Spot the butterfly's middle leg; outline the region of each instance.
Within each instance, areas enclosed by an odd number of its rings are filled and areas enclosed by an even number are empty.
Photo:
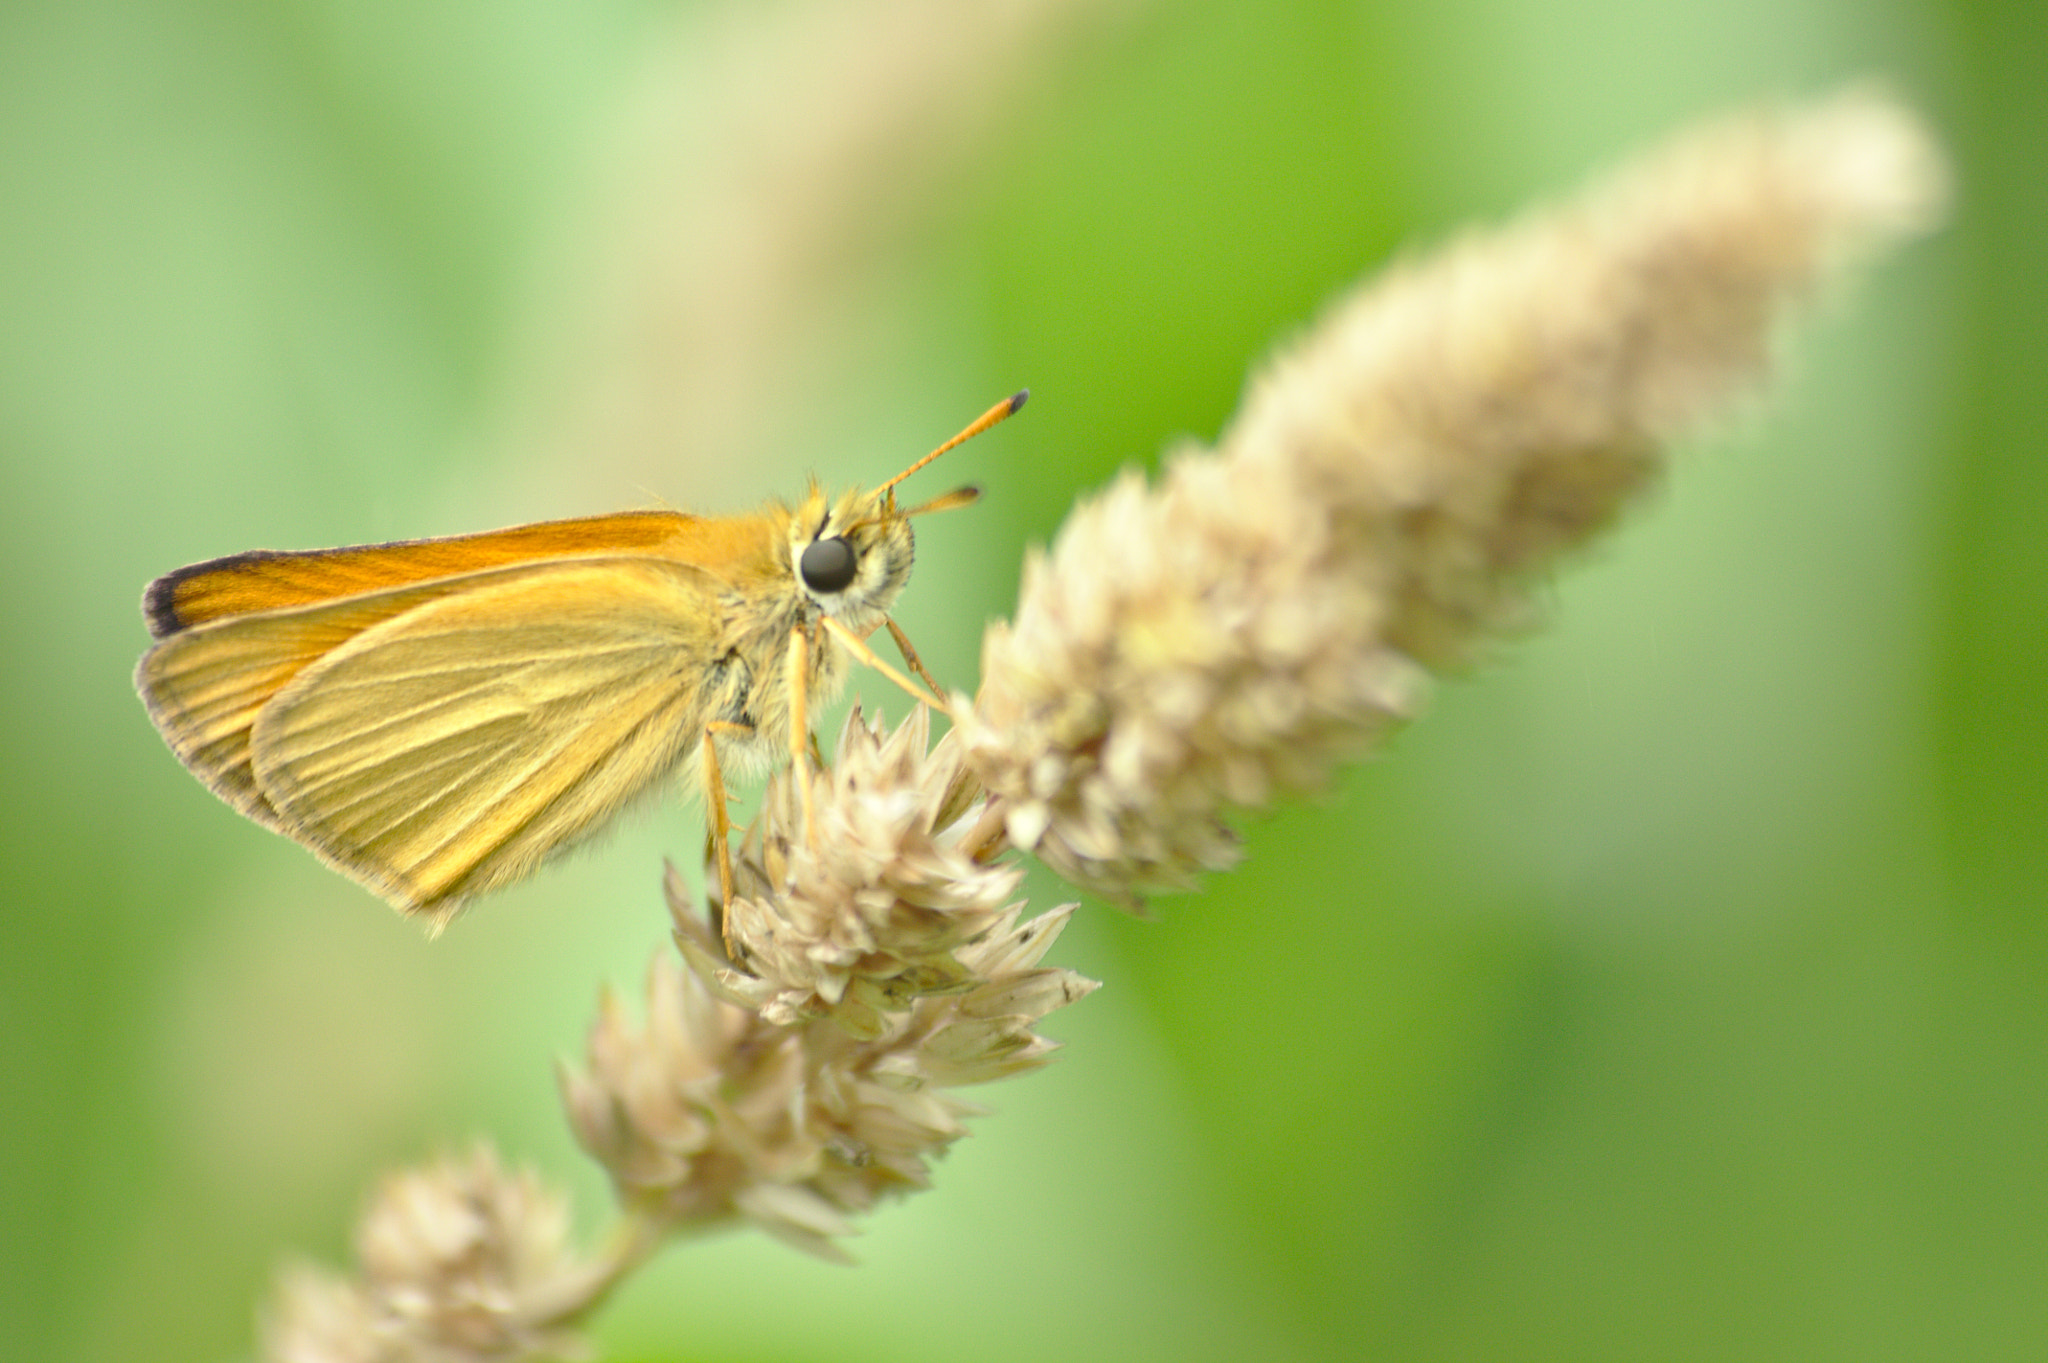
[[[735,881],[730,846],[731,824],[715,742],[719,734],[751,734],[755,730],[749,725],[720,720],[707,723],[702,742],[703,776],[711,825],[710,836],[720,884],[721,935],[726,939],[728,953],[738,964],[738,959],[729,929]]]

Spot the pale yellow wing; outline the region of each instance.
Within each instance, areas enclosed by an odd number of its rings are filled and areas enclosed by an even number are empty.
[[[254,783],[285,831],[404,910],[448,916],[468,897],[522,878],[555,852],[577,841],[671,769],[704,735],[700,696],[719,633],[716,587],[702,571],[673,561],[618,557],[505,570],[488,583],[430,600],[370,627],[303,669],[256,713],[250,735]]]
[[[478,578],[474,575],[358,595],[315,605],[289,607],[208,622],[171,635],[148,651],[139,663],[134,681],[151,717],[179,758],[214,791],[248,816],[273,829],[283,828],[276,813],[257,784],[250,763],[250,730],[260,709],[305,668],[367,629],[451,592],[473,589]]]

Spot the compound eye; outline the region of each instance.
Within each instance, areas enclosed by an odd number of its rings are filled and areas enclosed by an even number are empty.
[[[805,584],[813,591],[827,594],[840,592],[853,582],[857,569],[856,555],[843,538],[817,539],[804,549],[799,560],[800,573]]]

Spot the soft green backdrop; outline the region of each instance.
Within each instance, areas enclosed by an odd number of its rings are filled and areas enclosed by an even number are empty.
[[[1048,536],[1075,493],[1227,418],[1248,364],[1389,253],[1546,194],[1701,110],[1880,73],[1931,113],[1961,162],[1959,220],[1800,335],[1789,384],[1769,406],[1688,453],[1669,491],[1557,585],[1551,627],[1440,693],[1431,715],[1323,799],[1251,823],[1249,866],[1141,924],[1091,906],[1055,953],[1110,986],[1052,1024],[1071,1047],[1052,1070],[986,1093],[996,1111],[940,1170],[938,1190],[877,1216],[847,1271],[744,1235],[676,1249],[635,1281],[600,1322],[603,1355],[620,1359],[2048,1358],[2048,269],[2048,22],[2012,0],[1452,0],[1429,7],[1327,2],[674,6],[634,0],[49,0],[0,8],[0,620],[6,628],[0,805],[0,1354],[29,1360],[241,1357],[273,1263],[293,1252],[336,1262],[374,1171],[486,1133],[571,1187],[593,1225],[605,1196],[557,1118],[549,1061],[577,1051],[600,981],[631,988],[662,935],[658,858],[694,846],[695,817],[668,807],[428,943],[363,893],[229,812],[177,769],[128,689],[147,578],[221,552],[431,534],[647,503],[739,507],[802,479],[882,477],[1015,385],[1037,392],[1028,415],[948,460],[991,493],[979,510],[929,522],[904,620],[942,676],[971,681],[979,623],[1010,608],[1022,547]]]

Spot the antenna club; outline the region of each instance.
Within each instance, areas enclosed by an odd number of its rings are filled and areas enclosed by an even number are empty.
[[[1010,398],[1008,404],[1008,414],[1014,414],[1024,406],[1030,397],[1030,390],[1026,388],[1019,391]]]
[[[966,428],[946,442],[876,489],[875,495],[886,493],[896,485],[934,460],[965,441],[999,423],[1015,412],[1028,397],[1028,390],[1022,390],[1010,398],[1000,401],[985,412]]]

